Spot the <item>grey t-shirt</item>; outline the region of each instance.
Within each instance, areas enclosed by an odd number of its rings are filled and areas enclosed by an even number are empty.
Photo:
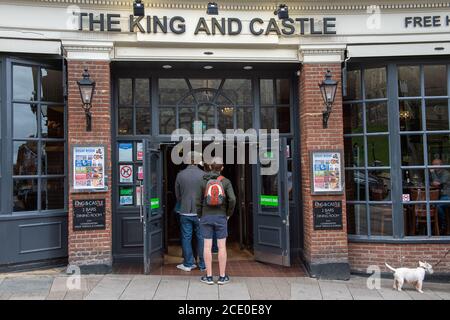
[[[432,183],[433,181],[437,181],[440,183],[440,187],[441,195],[446,195],[450,197],[450,174],[448,170],[444,169],[435,169],[431,174]]]

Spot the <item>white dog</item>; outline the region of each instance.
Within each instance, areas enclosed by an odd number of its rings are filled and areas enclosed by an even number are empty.
[[[432,275],[433,271],[432,267],[429,263],[419,261],[419,267],[415,268],[400,268],[396,269],[390,266],[386,262],[385,264],[388,268],[394,272],[394,283],[393,288],[399,291],[402,291],[402,287],[405,282],[408,283],[413,284],[418,292],[423,293],[422,287],[426,272]]]

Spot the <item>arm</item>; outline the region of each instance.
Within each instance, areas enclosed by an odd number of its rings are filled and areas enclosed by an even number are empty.
[[[181,193],[179,179],[179,175],[177,175],[175,183],[175,194],[177,202],[179,202],[181,199]]]
[[[230,217],[234,212],[235,207],[236,203],[236,198],[232,185],[230,181],[228,181],[227,185],[226,190],[225,190],[228,201],[227,212],[227,217]]]
[[[199,218],[202,216],[203,201],[203,197],[204,183],[201,183],[199,188],[197,189],[196,194],[196,204],[197,214]]]

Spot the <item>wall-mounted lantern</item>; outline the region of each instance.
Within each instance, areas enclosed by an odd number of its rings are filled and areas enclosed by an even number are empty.
[[[319,85],[323,100],[325,104],[326,108],[323,112],[323,128],[327,128],[328,119],[330,115],[337,91],[338,81],[333,80],[330,70],[327,70],[324,80]]]
[[[83,79],[78,81],[78,84],[82,102],[86,117],[86,131],[92,131],[91,120],[91,114],[90,110],[92,106],[92,102],[95,86],[95,81],[91,80],[87,68],[85,68],[83,74]]]
[[[280,20],[288,19],[289,18],[288,7],[288,6],[284,4],[280,4],[278,8],[274,12],[275,16],[276,14]]]
[[[209,2],[207,6],[207,14],[210,15],[218,15],[219,13],[218,4],[214,2]]]
[[[133,4],[133,15],[136,16],[145,16],[145,10],[144,5],[141,0],[135,0]]]

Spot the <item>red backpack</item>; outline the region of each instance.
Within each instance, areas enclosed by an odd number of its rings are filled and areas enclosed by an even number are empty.
[[[222,176],[220,176],[216,179],[211,179],[207,182],[204,194],[206,205],[213,207],[221,206],[224,202],[226,197],[224,189],[222,182],[221,181],[225,178]]]

